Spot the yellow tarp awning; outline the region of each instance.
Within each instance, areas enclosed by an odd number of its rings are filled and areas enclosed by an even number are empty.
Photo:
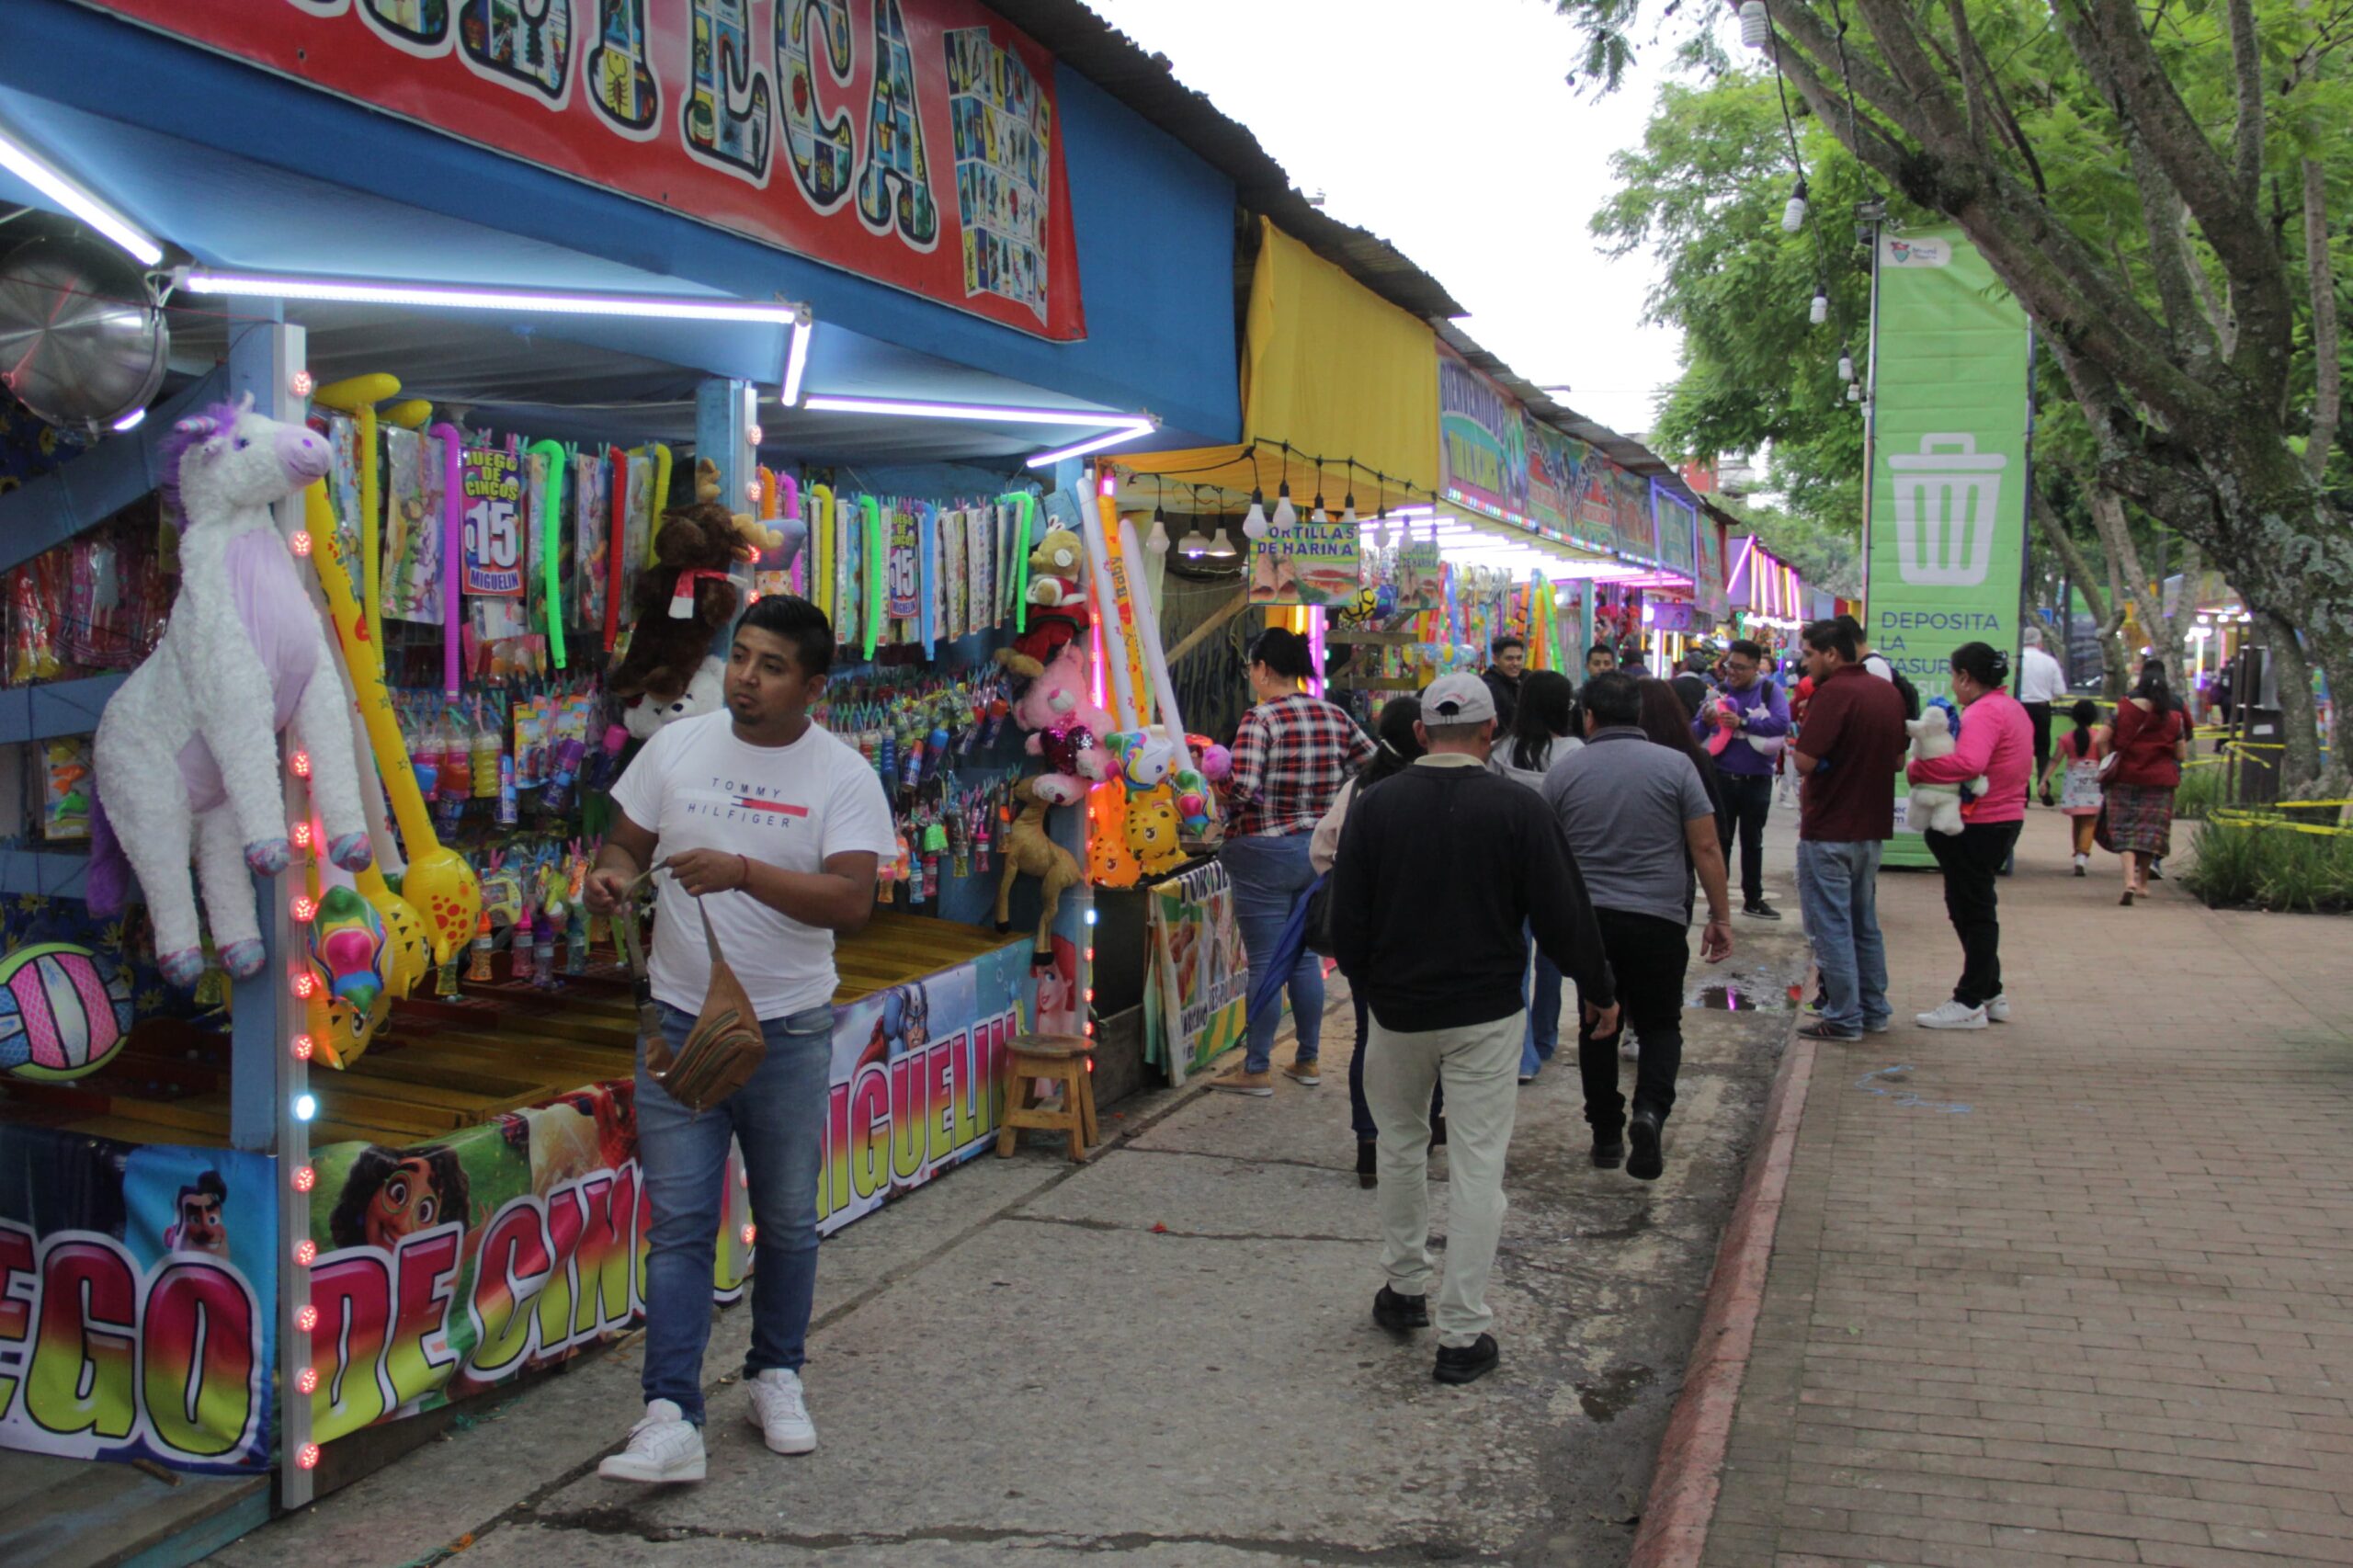
[[[1115,466],[1138,474],[1168,474],[1171,485],[1212,484],[1241,493],[1261,484],[1270,497],[1286,476],[1302,506],[1315,485],[1315,457],[1325,459],[1324,489],[1335,506],[1353,487],[1363,515],[1378,509],[1371,471],[1389,476],[1389,504],[1429,496],[1438,479],[1438,429],[1436,339],[1429,326],[1373,293],[1262,218],[1262,244],[1256,265],[1247,319],[1241,393],[1245,441],[1238,446],[1114,457]],[[1256,464],[1242,456],[1256,441]],[[1291,449],[1287,473],[1281,442]]]

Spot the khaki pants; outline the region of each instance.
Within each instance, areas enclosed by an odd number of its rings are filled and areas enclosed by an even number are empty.
[[[1392,1031],[1372,1019],[1365,1071],[1366,1096],[1378,1129],[1379,1202],[1384,1250],[1383,1262],[1392,1290],[1407,1297],[1427,1295],[1434,1268],[1428,1250],[1427,1156],[1432,1088],[1443,1080],[1451,1176],[1448,1247],[1434,1319],[1441,1346],[1468,1346],[1493,1324],[1483,1298],[1507,1205],[1501,1180],[1515,1119],[1525,1015],[1517,1011],[1505,1018],[1465,1028],[1411,1033]]]

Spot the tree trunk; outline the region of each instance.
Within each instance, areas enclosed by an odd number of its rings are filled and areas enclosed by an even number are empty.
[[[2280,758],[2280,784],[2283,792],[2313,781],[2320,774],[2315,707],[2312,692],[2311,667],[2292,620],[2250,599],[2256,629],[2262,632],[2272,659],[2284,730],[2275,744],[2285,744]]]

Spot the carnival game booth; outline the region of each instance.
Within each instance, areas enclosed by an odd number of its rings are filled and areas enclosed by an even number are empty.
[[[2,856],[17,1049],[0,1104],[0,1269],[30,1309],[1,1346],[0,1446],[245,1477],[277,1472],[276,1501],[297,1505],[392,1449],[408,1417],[558,1360],[624,1326],[640,1305],[630,1006],[610,941],[580,911],[577,881],[637,734],[712,699],[711,643],[752,593],[801,591],[832,614],[842,650],[826,719],[883,774],[904,835],[873,926],[844,944],[823,1213],[830,1230],[977,1151],[994,1131],[1002,1042],[1044,1019],[1083,1028],[1084,898],[1052,908],[1051,834],[1077,845],[1077,813],[1048,825],[1022,707],[1059,689],[996,657],[1037,631],[1051,521],[1091,510],[1066,448],[1169,429],[1197,441],[1232,429],[1224,297],[1232,192],[978,8],[947,74],[907,85],[983,126],[958,203],[923,209],[924,168],[899,168],[888,221],[931,224],[969,269],[950,287],[817,266],[733,210],[720,231],[347,104],[74,6],[30,0],[0,16],[0,202],[35,209],[4,235],[55,241],[45,299],[100,299],[151,351],[155,376],[110,394],[71,374],[6,404],[12,471],[0,524],[15,614],[5,730],[42,782],[38,835]],[[209,672],[174,687],[136,676],[230,537],[311,657],[297,713]],[[1010,199],[988,158],[1014,158],[1064,215],[1138,177],[1170,191],[1170,222],[1149,246],[1078,216],[962,244],[954,214]],[[104,830],[99,811],[146,884],[120,915],[91,915],[91,861],[71,835]],[[206,737],[226,803],[195,825],[174,762],[190,733]],[[355,18],[300,17],[310,62],[381,48]],[[415,119],[514,91],[448,62],[463,103],[388,105]],[[730,1213],[713,1288],[732,1292],[756,1238]],[[225,1540],[272,1499],[245,1488],[204,1528]],[[207,47],[285,65],[228,22]],[[247,131],[189,135],[227,103]],[[1074,336],[1080,275],[1094,288],[1086,339]]]

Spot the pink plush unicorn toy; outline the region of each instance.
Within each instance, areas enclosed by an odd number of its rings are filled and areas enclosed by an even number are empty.
[[[153,920],[159,967],[173,984],[192,987],[204,969],[189,865],[192,853],[222,965],[240,980],[258,973],[266,960],[249,873],[281,872],[291,857],[277,735],[290,726],[310,757],[311,790],[328,833],[327,855],[336,866],[358,870],[373,859],[359,793],[350,715],[320,618],[268,509],[328,472],[331,451],[321,436],[253,413],[251,396],[180,423],[161,449],[165,493],[176,492],[185,522],[179,543],[181,583],[163,639],[105,707],[95,738],[95,773],[103,798],[94,811],[88,899],[93,914],[109,915],[129,901],[126,869],[137,871]]]

